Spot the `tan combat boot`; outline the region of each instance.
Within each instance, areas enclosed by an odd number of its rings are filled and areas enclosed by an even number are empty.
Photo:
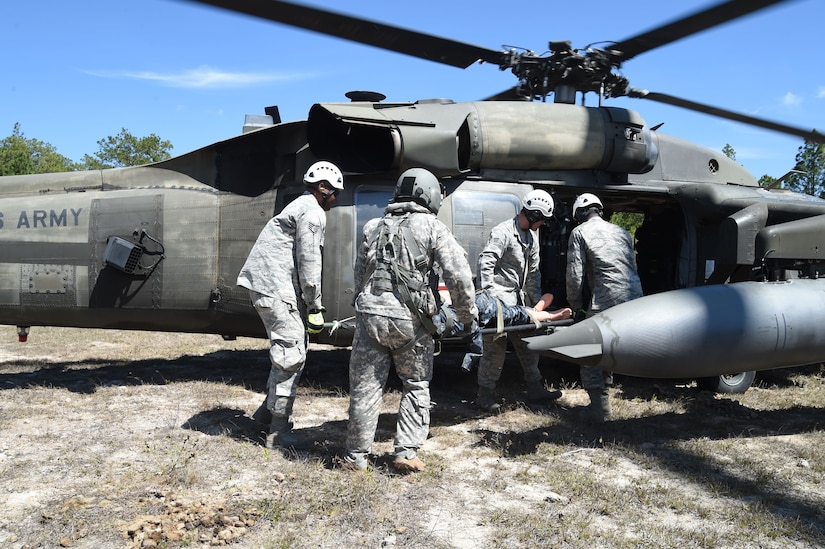
[[[414,454],[411,458],[406,454],[396,454],[396,455],[393,461],[393,465],[396,470],[402,473],[413,473],[425,471],[425,465],[423,461]]]

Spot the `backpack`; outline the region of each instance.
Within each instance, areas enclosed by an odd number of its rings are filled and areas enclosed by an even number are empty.
[[[433,272],[430,260],[421,250],[408,225],[410,212],[399,216],[384,216],[369,242],[377,244],[374,270],[366,278],[371,281],[373,290],[390,292],[397,288],[404,303],[420,321],[429,334],[436,335],[437,329],[424,307],[428,300],[434,300],[436,303],[434,290],[437,286],[438,278]],[[399,251],[406,247],[415,264],[415,269],[407,269],[398,264]]]

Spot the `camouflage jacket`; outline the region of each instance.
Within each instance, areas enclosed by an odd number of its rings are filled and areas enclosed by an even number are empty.
[[[322,305],[321,282],[322,252],[326,222],[325,213],[312,194],[304,193],[289,204],[278,214],[270,220],[261,232],[238,276],[237,284],[265,295],[279,298],[297,308],[300,303],[309,310],[320,309]],[[288,279],[292,281],[292,285],[287,284]]]
[[[358,312],[397,318],[415,319],[397,288],[389,292],[374,288],[371,274],[375,272],[379,253],[378,240],[381,224],[385,222],[395,223],[409,212],[407,224],[417,244],[418,249],[426,258],[428,271],[439,273],[448,289],[459,320],[469,324],[476,316],[477,312],[475,304],[472,274],[464,251],[447,227],[425,208],[414,202],[391,203],[386,209],[384,217],[370,220],[365,224],[360,247],[356,260],[354,278],[356,295],[355,307]],[[423,296],[422,312],[428,316],[434,315],[440,310],[433,290],[429,286]],[[398,253],[398,267],[411,271],[416,269],[409,246],[402,246]]]
[[[540,277],[538,236],[535,231],[518,229],[518,216],[494,226],[488,240],[478,259],[478,279],[479,289],[486,291],[493,297],[500,299],[505,306],[533,306],[542,295]]]
[[[573,229],[570,236],[568,246],[566,284],[567,299],[574,312],[584,308],[583,297],[583,286],[585,275],[592,295],[588,313],[594,314],[613,306],[642,296],[641,284],[637,273],[633,246],[630,234],[626,230],[595,215]]]

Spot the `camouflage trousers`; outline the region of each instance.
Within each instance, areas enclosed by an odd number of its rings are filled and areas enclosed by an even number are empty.
[[[404,452],[408,458],[414,456],[415,451],[423,445],[428,435],[430,422],[430,382],[432,378],[434,341],[417,320],[391,318],[377,315],[358,313],[349,366],[350,390],[349,418],[346,449],[349,454],[369,454],[376,432],[383,392],[392,362],[403,386],[396,425],[395,448],[396,454]],[[406,346],[414,337],[416,343],[412,346]]]
[[[580,376],[583,389],[587,390],[604,389],[613,385],[613,376],[612,372],[607,371],[585,365],[580,365]],[[591,309],[585,318],[590,318],[598,314],[599,310],[595,310]]]
[[[299,381],[305,365],[307,349],[307,336],[301,313],[280,299],[250,291],[252,302],[266,329],[270,344],[269,354],[271,365],[267,386],[267,407],[274,416],[290,416],[291,403],[296,394]]]
[[[538,355],[529,350],[526,343],[515,334],[509,334],[498,337],[494,334],[484,336],[483,343],[483,354],[480,360],[477,377],[479,387],[494,389],[501,375],[506,356],[507,342],[511,342],[521,365],[525,382],[529,383],[542,383],[542,376],[538,367],[539,359]]]
[[[605,371],[591,366],[581,365],[580,368],[580,374],[582,386],[585,390],[604,389],[613,385],[613,376],[612,372]]]

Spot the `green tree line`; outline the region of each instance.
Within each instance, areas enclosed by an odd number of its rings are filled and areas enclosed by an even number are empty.
[[[98,151],[90,155],[86,153],[81,161],[75,162],[59,153],[52,144],[24,136],[19,123],[15,123],[11,135],[0,140],[0,176],[34,174],[102,169],[140,165],[170,159],[173,146],[170,141],[162,139],[153,133],[144,137],[136,137],[124,128],[116,136],[109,136],[98,141]]]
[[[825,144],[807,140],[799,148],[795,158],[795,165],[787,174],[781,175],[777,178],[767,174],[760,177],[758,181],[759,185],[765,188],[784,188],[796,192],[821,198],[825,198]],[[734,149],[730,144],[726,144],[721,151],[729,158],[736,161],[736,154]]]

